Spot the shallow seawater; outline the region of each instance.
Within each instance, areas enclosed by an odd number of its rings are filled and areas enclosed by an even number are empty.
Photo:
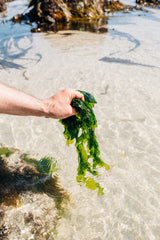
[[[108,173],[102,170],[98,181],[104,189],[104,196],[97,196],[96,192],[79,185],[76,180],[78,162],[77,155],[74,145],[67,146],[63,134],[63,128],[57,120],[28,117],[21,117],[0,115],[0,142],[5,146],[19,149],[22,153],[26,152],[36,155],[38,159],[44,156],[50,156],[56,159],[60,166],[58,173],[59,182],[70,197],[67,213],[59,218],[55,209],[55,203],[45,194],[31,196],[29,192],[25,193],[21,196],[23,200],[22,205],[15,208],[11,206],[3,206],[3,211],[7,213],[3,219],[8,230],[11,224],[9,219],[14,219],[15,232],[8,234],[8,239],[35,239],[41,226],[43,230],[42,239],[46,239],[46,232],[53,227],[54,231],[52,231],[49,239],[64,240],[108,240],[113,239],[132,240],[154,240],[160,239],[160,215],[159,211],[160,205],[159,201],[160,193],[160,132],[159,128],[160,122],[160,112],[159,108],[160,96],[160,33],[159,29],[160,15],[160,10],[149,8],[149,12],[118,13],[109,16],[108,21],[104,26],[108,29],[107,33],[101,34],[72,30],[60,31],[56,34],[47,33],[43,34],[38,33],[32,34],[30,31],[33,26],[22,24],[0,23],[0,71],[1,81],[18,88],[39,98],[47,98],[66,86],[90,92],[94,95],[97,101],[94,110],[98,123],[96,133],[99,144],[102,159],[107,163],[114,166]],[[15,1],[7,4],[17,12],[16,7],[19,2]],[[14,159],[10,158],[10,164],[16,164]],[[9,10],[7,20],[12,15]],[[22,10],[26,7],[22,4]]]

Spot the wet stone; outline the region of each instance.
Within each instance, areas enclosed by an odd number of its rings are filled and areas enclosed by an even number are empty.
[[[9,238],[5,238],[9,235],[10,232],[8,228],[3,224],[0,226],[0,240],[7,239]]]
[[[0,220],[2,220],[5,214],[5,213],[3,209],[0,209]]]
[[[109,30],[106,28],[102,27],[98,29],[98,32],[101,33],[105,33]]]
[[[25,224],[27,224],[33,221],[34,219],[33,213],[31,212],[27,213],[24,215],[24,220]]]
[[[53,171],[57,171],[56,163],[54,159],[50,157],[44,157],[38,161],[36,158],[31,158],[26,154],[22,154],[19,150],[13,151],[2,147],[0,150],[0,240],[25,239],[35,239],[44,240],[50,233],[54,229],[57,222],[66,211],[68,211],[69,196],[58,183],[58,176],[54,177]]]
[[[4,0],[0,0],[0,12],[6,11],[7,9],[6,5]]]

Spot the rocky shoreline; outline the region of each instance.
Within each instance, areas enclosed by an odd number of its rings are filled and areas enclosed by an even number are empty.
[[[32,0],[28,7],[32,7],[32,9],[24,15],[23,14],[19,14],[13,18],[13,22],[17,22],[26,21],[28,24],[36,21],[37,27],[34,31],[36,32],[39,31],[48,31],[48,30],[56,32],[60,29],[63,29],[65,25],[69,22],[76,21],[74,22],[83,21],[92,21],[96,19],[103,19],[105,16],[105,12],[109,12],[122,11],[126,12],[131,11],[134,9],[138,10],[142,10],[141,7],[136,6],[132,7],[129,5],[125,5],[119,1],[93,0],[88,0],[76,1],[78,0],[71,1],[69,0],[65,1],[45,0],[47,1],[39,0]]]
[[[84,0],[80,1],[76,0],[71,1],[69,0],[62,1],[58,0],[32,0],[28,5],[28,10],[25,14],[19,13],[11,19],[15,23],[23,21],[29,24],[35,22],[37,26],[36,28],[32,29],[32,32],[40,32],[51,31],[56,32],[60,30],[65,29],[69,22],[79,22],[94,21],[97,19],[104,19],[106,15],[105,16],[106,11],[107,13],[119,11],[126,13],[133,10],[143,10],[141,6],[149,6],[154,7],[158,6],[160,8],[160,0],[136,0],[137,5],[133,6],[127,5],[122,3],[118,0],[109,0],[111,1],[103,0]],[[0,12],[6,12],[7,8],[5,4],[7,0],[0,0]],[[103,29],[102,31],[98,28],[97,32],[107,32]]]

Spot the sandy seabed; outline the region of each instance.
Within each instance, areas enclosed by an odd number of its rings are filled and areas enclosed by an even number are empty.
[[[59,174],[60,183],[70,195],[72,203],[67,214],[60,218],[56,224],[56,230],[50,239],[63,240],[109,240],[113,239],[132,240],[158,240],[160,235],[160,215],[159,211],[160,205],[159,201],[160,193],[160,155],[159,151],[160,145],[160,110],[159,106],[160,100],[160,33],[159,29],[160,15],[160,9],[149,9],[149,12],[135,12],[128,14],[119,13],[109,17],[107,28],[109,33],[101,34],[77,31],[61,31],[56,34],[47,33],[43,34],[31,34],[29,25],[0,24],[0,46],[1,50],[0,57],[0,80],[12,86],[22,90],[39,98],[46,98],[67,87],[88,91],[95,96],[97,103],[94,109],[98,123],[96,131],[102,158],[105,162],[114,166],[108,174],[102,171],[99,181],[104,188],[104,196],[99,197],[96,193],[78,185],[76,181],[77,155],[74,146],[67,147],[62,133],[64,129],[57,120],[29,117],[21,117],[1,115],[0,120],[0,141],[4,146],[13,147],[21,151],[37,154],[39,158],[46,155],[55,157],[61,167]],[[6,218],[6,225],[17,215],[17,232],[7,235],[9,239],[37,239],[34,234],[29,235],[29,226],[21,223],[30,206],[35,209],[39,209],[39,215],[42,209],[40,205],[50,205],[50,200],[46,195],[34,196],[34,207],[28,194],[24,197],[24,205],[18,208],[8,207]],[[48,215],[43,212],[44,222],[48,223]],[[10,5],[15,8],[17,0]],[[57,217],[53,210],[53,219]],[[45,235],[41,235],[42,239],[46,239]],[[52,219],[52,209],[49,214]]]

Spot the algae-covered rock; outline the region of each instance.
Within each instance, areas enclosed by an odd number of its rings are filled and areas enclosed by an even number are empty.
[[[13,22],[19,22],[23,20],[28,23],[33,22],[37,22],[37,28],[31,30],[33,32],[48,31],[52,31],[56,32],[63,29],[66,24],[71,21],[75,22],[84,21],[88,20],[89,21],[97,19],[102,19],[106,17],[105,12],[109,12],[122,11],[126,12],[131,11],[134,9],[139,10],[137,6],[131,7],[130,5],[126,5],[117,0],[78,0],[31,0],[29,4],[29,11],[24,14],[19,14],[13,18]]]
[[[84,0],[80,1],[76,0],[70,1],[71,0],[66,1],[62,0],[31,0],[30,5],[29,3],[29,8],[32,7],[32,8],[27,14],[23,15],[23,14],[15,16],[13,19],[14,22],[17,22],[17,19],[22,20],[27,20],[27,19],[31,22],[36,22],[38,26],[37,28],[43,30],[47,29],[52,30],[56,30],[56,28],[57,24],[61,22],[64,23],[74,19],[87,19],[94,18],[102,16],[104,16],[104,0]]]
[[[47,239],[53,231],[55,231],[58,221],[68,210],[69,196],[63,188],[58,182],[57,165],[55,160],[51,157],[45,157],[38,159],[22,153],[16,149],[12,149],[0,146],[0,151],[0,239],[12,240],[13,239],[37,239],[42,240]]]

